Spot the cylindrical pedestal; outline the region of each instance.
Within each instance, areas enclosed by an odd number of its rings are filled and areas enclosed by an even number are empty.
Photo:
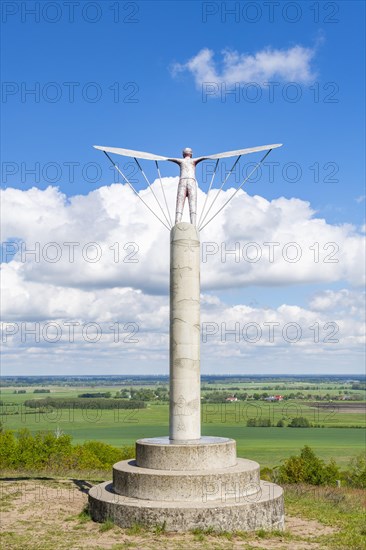
[[[175,225],[171,231],[170,258],[170,426],[169,437],[173,440],[195,440],[200,438],[200,245],[198,231],[192,224],[182,222]]]
[[[284,513],[283,490],[275,484],[260,480],[259,463],[241,458],[237,459],[235,441],[228,438],[200,437],[200,246],[198,232],[192,224],[178,223],[171,229],[170,276],[170,432],[168,437],[137,440],[136,445],[136,460],[125,460],[113,465],[113,483],[107,482],[92,487],[89,492],[89,508],[92,519],[100,522],[108,519],[123,528],[139,524],[149,527],[164,525],[167,530],[181,532],[197,529],[214,529],[218,531],[284,530]]]

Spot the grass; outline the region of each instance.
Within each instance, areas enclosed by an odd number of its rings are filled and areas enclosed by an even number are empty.
[[[79,521],[79,523],[85,523],[92,520],[89,512],[89,508],[88,505],[85,505],[85,506],[81,512],[79,513],[77,517]]]
[[[210,527],[205,529],[197,528],[193,529],[190,531],[197,539],[198,540],[203,540],[208,536],[217,537],[229,540],[232,540],[234,536],[239,536],[235,533],[232,533],[232,532],[216,530],[212,527]]]
[[[202,412],[202,435],[217,435],[236,439],[239,456],[257,460],[263,466],[273,467],[292,454],[296,454],[300,448],[307,444],[313,448],[317,455],[326,460],[334,456],[339,465],[343,466],[354,456],[362,452],[364,448],[364,430],[357,428],[343,428],[348,425],[360,426],[364,425],[364,414],[337,412],[337,409],[321,410],[312,408],[301,402],[267,403],[260,402],[241,402],[203,405]],[[20,403],[31,395],[4,393],[1,398],[5,401],[18,398],[18,403],[12,407],[17,414],[4,415],[0,417],[6,429],[18,430],[26,427],[32,432],[43,430],[53,431],[57,428],[68,434],[72,435],[74,443],[80,443],[86,440],[97,440],[117,446],[124,445],[133,445],[137,438],[162,436],[168,434],[168,404],[149,405],[147,409],[133,411],[125,410],[108,410],[92,411],[62,409],[44,414],[36,413],[26,414]],[[276,423],[281,417],[289,418],[295,415],[307,416],[312,422],[324,424],[325,428],[250,428],[246,426],[247,419],[259,415]],[[52,396],[71,394],[75,396],[83,390],[75,388],[72,393],[68,387],[67,392],[54,392]],[[8,405],[5,410],[12,412]]]
[[[158,535],[162,534],[166,532],[166,521],[165,521],[161,524],[156,525],[154,529],[153,530],[154,534]]]
[[[1,491],[0,498],[0,512],[6,512],[12,509],[13,505],[13,500],[21,496],[22,495],[22,491],[18,489],[13,490],[15,491]]]
[[[138,546],[137,543],[136,543],[129,541],[124,541],[124,543],[112,545],[111,550],[124,550],[130,548],[135,548]]]
[[[342,402],[335,402],[325,409],[310,407],[304,399],[272,403],[257,401],[230,403],[202,404],[202,434],[234,438],[237,442],[238,456],[258,461],[263,466],[274,467],[290,456],[297,453],[307,443],[321,459],[328,460],[333,456],[340,467],[345,467],[351,458],[364,450],[364,436],[365,418],[362,412],[352,413],[338,409]],[[147,409],[134,410],[99,410],[61,409],[42,414],[24,407],[23,402],[28,399],[51,397],[73,397],[86,392],[110,391],[114,396],[120,385],[75,387],[50,385],[45,387],[51,390],[51,394],[33,393],[37,386],[26,387],[26,394],[13,394],[14,388],[8,387],[2,389],[0,398],[4,403],[3,411],[10,414],[1,415],[0,419],[6,429],[18,430],[26,427],[32,432],[58,429],[72,436],[74,443],[81,443],[87,440],[98,440],[115,446],[134,445],[136,439],[168,435],[168,404],[149,403]],[[345,383],[294,381],[287,380],[240,382],[228,381],[224,383],[209,384],[204,381],[203,386],[232,393],[231,385],[251,394],[264,391],[270,394],[279,393],[283,395],[300,390],[305,393],[338,395],[344,391]],[[295,416],[303,416],[325,428],[247,428],[247,419],[255,417],[270,418],[273,424],[284,417],[286,421]],[[355,390],[358,394],[363,394],[362,390]],[[352,394],[354,390],[347,389]]]
[[[325,543],[331,548],[337,550],[363,550],[366,546],[365,491],[353,489],[333,489],[317,487],[317,488],[306,486],[299,498],[299,488],[288,486],[285,491],[287,513],[317,521],[327,526],[336,527],[336,532],[332,534],[320,535],[317,541]]]
[[[134,523],[130,528],[126,529],[126,533],[129,535],[140,535],[146,531],[145,527],[137,523]]]
[[[115,525],[112,519],[109,518],[103,522],[98,530],[102,533],[110,530],[114,528],[115,526]]]
[[[62,489],[67,481],[54,478],[52,484],[53,492],[46,501],[25,498],[20,502],[18,497],[11,511],[4,513],[4,524],[2,538],[3,547],[9,550],[17,550],[23,548],[29,550],[50,550],[54,548],[61,550],[86,547],[117,550],[132,548],[151,550],[180,550],[193,549],[202,550],[263,549],[294,550],[317,544],[323,550],[364,550],[366,542],[366,526],[364,516],[365,492],[355,489],[302,486],[285,486],[286,513],[287,525],[292,525],[291,530],[269,532],[261,529],[255,533],[218,531],[212,528],[204,529],[195,529],[188,533],[168,533],[164,522],[148,529],[137,523],[127,529],[121,529],[110,519],[101,524],[91,521],[86,505],[86,494],[79,491],[71,502],[71,511],[68,493],[64,491],[57,491],[56,486]],[[7,488],[7,494],[16,495],[33,489],[32,480],[4,482]],[[292,518],[302,518],[301,530],[296,531]],[[46,489],[50,487],[48,480],[40,480],[38,483]],[[26,514],[20,510],[27,507]],[[70,511],[75,513],[70,516]]]

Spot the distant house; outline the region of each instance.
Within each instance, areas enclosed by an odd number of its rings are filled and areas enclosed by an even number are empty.
[[[230,402],[234,402],[238,401],[238,398],[234,396],[230,396],[226,398],[226,401]]]
[[[274,396],[270,396],[265,398],[266,401],[274,402],[275,401],[281,401],[283,400],[283,396],[281,395],[276,395]]]

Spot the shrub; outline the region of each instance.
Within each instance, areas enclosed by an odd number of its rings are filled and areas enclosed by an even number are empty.
[[[327,464],[315,455],[314,451],[308,446],[304,446],[299,456],[292,456],[288,459],[280,466],[278,480],[281,483],[307,483],[313,485],[335,485],[340,476],[340,472],[333,459]]]
[[[24,468],[30,467],[37,468],[41,468],[48,467],[54,464],[62,464],[63,460],[72,452],[71,436],[64,434],[58,437],[52,432],[38,432],[33,435],[26,428],[17,433],[16,466]]]
[[[132,446],[126,446],[121,449],[98,441],[89,441],[82,444],[72,445],[72,437],[66,434],[58,435],[52,432],[37,432],[33,434],[26,429],[22,429],[16,435],[11,431],[7,430],[0,432],[0,468],[6,468],[28,470],[52,469],[57,466],[57,470],[77,469],[81,470],[100,469],[110,469],[115,462],[134,457],[134,450]]]
[[[272,425],[271,420],[266,418],[252,418],[247,420],[247,427],[271,427]]]
[[[123,452],[118,448],[99,441],[88,441],[77,447],[81,447],[84,454],[84,456],[92,456],[99,461],[100,465],[98,468],[107,469],[115,463],[124,459],[132,458],[134,455],[134,451],[133,447],[125,447]]]
[[[295,427],[306,428],[311,427],[311,425],[308,419],[304,417],[294,417],[288,425],[290,427]]]
[[[364,454],[360,454],[352,459],[350,462],[348,471],[344,473],[343,477],[349,486],[357,488],[366,489],[366,458]]]
[[[3,469],[5,467],[10,466],[10,467],[14,465],[16,461],[16,448],[17,444],[16,439],[13,432],[6,430],[2,429],[0,433],[0,469]]]
[[[261,480],[269,481],[273,481],[273,471],[271,468],[267,467],[263,467],[262,469],[261,467],[260,474]]]

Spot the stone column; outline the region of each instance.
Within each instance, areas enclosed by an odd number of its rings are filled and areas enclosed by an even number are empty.
[[[171,229],[170,254],[170,414],[169,439],[177,441],[197,440],[201,438],[200,425],[200,243],[197,228],[191,224],[180,222]]]

